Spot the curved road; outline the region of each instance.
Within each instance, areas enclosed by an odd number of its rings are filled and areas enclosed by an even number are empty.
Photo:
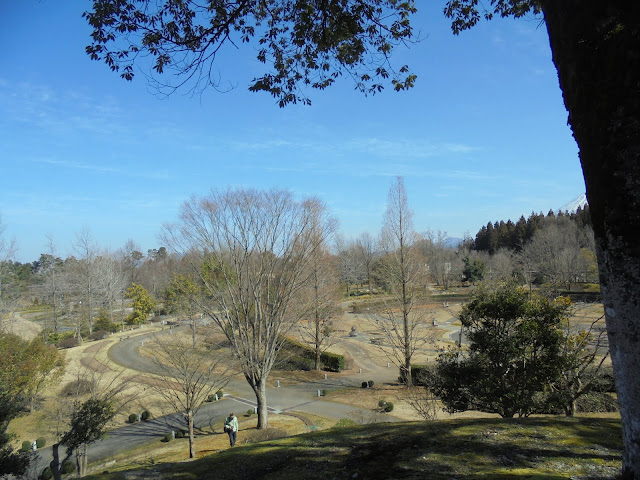
[[[318,397],[318,390],[329,390],[347,387],[359,388],[363,380],[374,380],[377,384],[397,379],[396,367],[386,368],[377,365],[369,356],[366,350],[358,347],[357,342],[363,340],[343,339],[341,344],[355,360],[356,368],[362,368],[363,373],[347,376],[328,373],[326,380],[300,383],[279,387],[272,385],[267,386],[267,396],[270,413],[283,414],[290,412],[308,413],[336,420],[343,418],[366,418],[371,415],[371,411],[346,404],[330,401],[323,397]],[[148,421],[125,426],[110,431],[105,438],[89,446],[88,457],[91,464],[105,462],[114,455],[149,442],[158,440],[168,432],[181,429],[186,431],[186,420],[183,414],[175,413]],[[230,411],[243,412],[256,405],[254,393],[242,376],[237,376],[225,387],[225,391],[231,391],[231,395],[226,394],[222,401],[203,404],[195,418],[196,429],[215,429],[219,431],[225,418]],[[127,368],[145,373],[153,373],[157,370],[154,362],[138,355],[138,347],[145,341],[158,334],[168,334],[169,330],[158,332],[128,337],[111,346],[107,354],[111,361]],[[40,472],[52,459],[51,447],[38,450],[35,465],[36,471]],[[379,420],[390,422],[401,420],[391,415],[383,415]],[[60,456],[64,458],[64,448],[60,447]]]

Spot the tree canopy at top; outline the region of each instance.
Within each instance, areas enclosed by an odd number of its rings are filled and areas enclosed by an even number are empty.
[[[373,94],[384,89],[383,82],[389,81],[396,91],[412,87],[416,78],[405,65],[396,70],[390,63],[390,56],[395,47],[415,40],[409,17],[416,11],[414,0],[242,0],[232,1],[210,0],[199,2],[184,0],[168,0],[160,2],[148,0],[94,0],[92,10],[83,13],[93,29],[92,43],[85,49],[92,59],[101,60],[128,81],[134,78],[134,63],[142,56],[152,56],[154,67],[149,77],[158,89],[171,91],[186,84],[196,91],[212,86],[219,87],[219,80],[214,74],[213,65],[222,46],[257,42],[257,60],[268,66],[265,74],[252,80],[248,90],[269,92],[281,106],[299,102],[311,104],[305,92],[305,88],[324,89],[333,84],[338,77],[345,75],[353,78],[356,89],[366,94]],[[177,74],[177,84],[171,84],[159,80],[159,75],[166,71]]]

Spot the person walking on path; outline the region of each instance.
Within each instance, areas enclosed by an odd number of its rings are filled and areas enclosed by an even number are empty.
[[[235,446],[237,436],[238,426],[238,422],[237,418],[233,412],[225,419],[224,426],[224,430],[228,433],[231,447]]]

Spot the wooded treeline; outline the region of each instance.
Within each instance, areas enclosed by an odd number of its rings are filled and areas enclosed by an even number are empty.
[[[561,222],[567,219],[575,223],[578,230],[587,232],[592,235],[592,226],[589,208],[586,204],[583,208],[579,206],[575,212],[564,212],[560,211],[556,214],[553,210],[549,211],[546,216],[541,213],[533,213],[526,219],[522,215],[516,223],[509,219],[508,221],[501,220],[493,223],[489,222],[478,231],[473,242],[473,250],[482,251],[492,254],[496,253],[499,249],[504,248],[517,252],[521,251],[524,245],[532,240],[536,232],[554,221]]]

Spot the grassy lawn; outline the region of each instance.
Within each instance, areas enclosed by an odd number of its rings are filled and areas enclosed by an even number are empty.
[[[343,426],[296,436],[227,448],[194,461],[174,463],[147,463],[135,469],[92,476],[86,478],[117,480],[141,478],[168,479],[277,479],[281,480],[306,479],[457,479],[589,479],[614,477],[620,468],[622,443],[619,419],[601,418],[537,417],[514,420],[492,419],[464,419],[430,422],[410,422],[395,424],[350,425],[348,421],[340,422]]]

